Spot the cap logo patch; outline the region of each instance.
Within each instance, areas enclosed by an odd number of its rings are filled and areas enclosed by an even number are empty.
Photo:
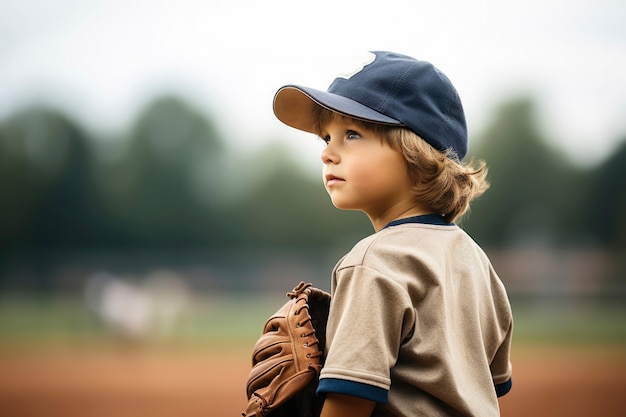
[[[349,79],[356,74],[363,70],[365,66],[369,65],[376,59],[376,55],[371,52],[364,52],[353,56],[344,67],[336,76],[336,78],[340,78]]]

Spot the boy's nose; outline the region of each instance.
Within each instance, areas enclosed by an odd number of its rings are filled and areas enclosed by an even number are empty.
[[[332,164],[337,163],[339,159],[336,153],[332,150],[330,145],[328,145],[321,153],[321,159],[324,164]]]

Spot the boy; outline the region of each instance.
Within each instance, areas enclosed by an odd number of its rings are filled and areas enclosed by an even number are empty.
[[[510,346],[512,334],[512,315],[505,289],[482,250],[454,221],[467,212],[470,202],[488,188],[485,163],[474,168],[461,162],[467,151],[467,135],[464,112],[458,94],[446,76],[429,63],[391,52],[376,51],[365,54],[355,68],[338,76],[326,92],[290,84],[279,89],[274,99],[275,116],[289,126],[319,135],[327,145],[322,154],[324,185],[335,207],[366,212],[376,232],[358,243],[338,263],[332,273],[331,287],[332,299],[328,322],[326,353],[317,393],[325,397],[321,417],[374,416],[499,416],[498,396],[506,394],[511,386]]]

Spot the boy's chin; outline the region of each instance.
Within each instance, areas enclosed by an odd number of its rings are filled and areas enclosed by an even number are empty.
[[[347,211],[362,211],[360,208],[349,205],[344,202],[333,200],[331,197],[331,202],[336,209]]]

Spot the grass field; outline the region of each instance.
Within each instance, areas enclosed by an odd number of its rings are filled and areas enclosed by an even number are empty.
[[[13,297],[0,297],[0,346],[32,343],[48,345],[115,341],[115,335],[94,312],[90,310],[81,297]],[[515,340],[521,344],[546,344],[619,345],[626,346],[626,304],[591,302],[583,304],[559,305],[548,303],[513,302],[515,322]],[[286,299],[279,295],[271,296],[248,295],[235,297],[228,294],[195,297],[180,314],[171,330],[165,335],[146,336],[146,342],[151,343],[163,342],[187,345],[244,344],[256,339],[265,321]]]
[[[238,416],[245,406],[245,384],[249,370],[250,352],[265,320],[286,299],[251,296],[234,298],[223,295],[197,298],[182,313],[169,333],[150,333],[144,339],[116,336],[78,297],[48,298],[0,298],[0,416],[17,417],[61,416],[74,417]],[[550,303],[515,303],[516,333],[513,351],[514,385],[512,392],[501,400],[502,415],[510,417],[524,416],[615,417],[626,415],[626,402],[622,399],[626,385],[626,328],[623,308],[599,304],[562,308]]]

